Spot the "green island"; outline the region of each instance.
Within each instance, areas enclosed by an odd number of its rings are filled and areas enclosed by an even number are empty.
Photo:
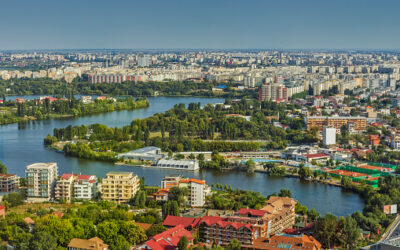
[[[163,114],[156,114],[147,118],[133,120],[130,125],[119,128],[109,128],[104,125],[96,124],[54,129],[53,136],[48,135],[44,141],[45,145],[57,147],[64,150],[67,155],[90,159],[108,160],[109,161],[116,160],[116,154],[151,145],[159,147],[165,152],[204,151],[226,152],[233,151],[257,151],[260,147],[268,149],[280,149],[288,146],[288,138],[299,135],[299,142],[318,140],[308,132],[303,133],[300,129],[302,125],[302,119],[287,119],[295,129],[288,132],[281,128],[275,127],[272,123],[268,122],[266,116],[276,115],[281,109],[283,114],[284,106],[269,102],[250,101],[243,99],[238,103],[234,103],[228,98],[225,105],[232,105],[232,110],[224,110],[222,105],[206,105],[202,110],[199,103],[190,103],[187,108],[182,104],[178,104]],[[208,168],[224,168],[223,164],[212,165],[202,164]],[[74,143],[66,143],[66,141],[74,141]],[[245,139],[252,138],[252,140]]]
[[[0,107],[0,125],[27,121],[32,120],[39,120],[69,117],[75,117],[99,113],[112,112],[112,111],[125,110],[144,108],[149,106],[149,100],[141,98],[135,100],[131,97],[115,98],[98,97],[93,101],[91,96],[86,102],[77,99],[71,94],[64,98],[60,96],[59,98],[45,97],[41,99],[27,100],[19,99],[15,101],[9,100],[7,102],[6,97],[3,97],[3,102]]]

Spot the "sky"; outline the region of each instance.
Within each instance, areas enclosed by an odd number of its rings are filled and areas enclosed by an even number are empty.
[[[396,0],[219,0],[68,0],[0,0],[0,50],[25,49],[176,49],[199,49],[300,49],[400,49],[400,1]]]

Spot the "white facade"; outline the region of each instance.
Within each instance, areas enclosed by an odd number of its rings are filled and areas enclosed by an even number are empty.
[[[162,159],[158,161],[157,166],[159,168],[179,169],[184,170],[192,170],[190,171],[198,170],[199,168],[199,164],[197,160],[172,160]]]
[[[325,146],[330,145],[335,145],[336,143],[336,128],[332,127],[324,127],[323,130],[322,135],[323,133],[323,143]]]
[[[89,200],[94,198],[96,197],[97,189],[97,179],[95,175],[89,175],[91,176],[84,175],[80,175],[74,182],[74,198],[77,199]]]
[[[35,163],[27,166],[26,169],[27,184],[28,186],[27,191],[27,195],[28,201],[45,201],[54,198],[54,191],[57,180],[58,174],[58,168],[57,163]]]
[[[207,193],[206,190],[206,185],[205,181],[203,181],[195,179],[187,179],[185,180],[180,180],[179,185],[179,187],[185,187],[189,189],[188,204],[192,207],[203,207],[205,203],[205,198]]]

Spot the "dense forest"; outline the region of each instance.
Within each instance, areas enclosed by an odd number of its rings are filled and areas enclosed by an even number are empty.
[[[239,98],[245,96],[252,98],[257,98],[258,94],[256,90],[248,90],[234,91],[233,88],[238,84],[228,83],[223,83],[228,86],[223,91],[213,92],[212,88],[221,84],[216,82],[176,81],[153,82],[155,81],[144,82],[103,83],[93,84],[87,81],[75,79],[71,84],[58,80],[54,80],[46,78],[30,79],[23,79],[0,80],[0,95],[68,95],[71,91],[75,94],[94,95],[104,95],[123,96],[127,95],[134,96],[153,96],[157,94],[169,96],[196,96],[215,97],[213,96],[224,97]]]

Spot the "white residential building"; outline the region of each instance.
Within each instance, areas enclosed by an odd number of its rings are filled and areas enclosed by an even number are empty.
[[[179,180],[179,187],[185,187],[189,189],[188,204],[192,207],[203,207],[205,203],[205,198],[207,194],[207,186],[205,181],[203,180],[191,179],[181,179],[183,180]]]
[[[57,180],[58,174],[58,168],[57,163],[34,163],[26,167],[27,189],[27,197],[28,201],[47,201],[54,198],[54,191]]]
[[[323,127],[323,133],[322,131],[323,137],[323,143],[325,146],[334,145],[336,144],[336,128],[332,127]]]
[[[90,200],[96,197],[97,191],[97,177],[94,175],[78,175],[74,182],[74,198],[77,199]]]

